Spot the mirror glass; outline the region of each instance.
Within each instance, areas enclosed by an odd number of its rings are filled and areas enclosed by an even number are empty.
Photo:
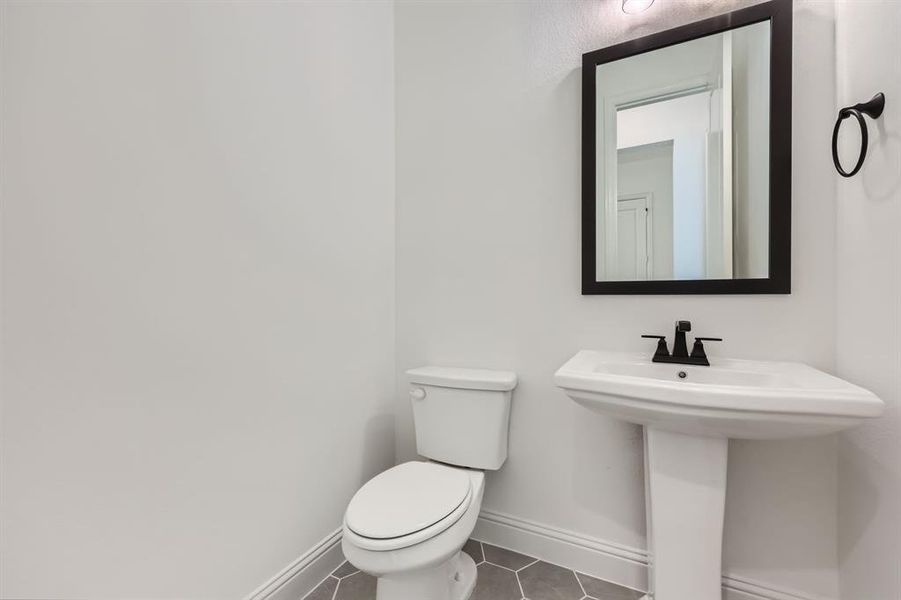
[[[608,62],[595,66],[596,185],[595,196],[596,281],[764,279],[770,275],[770,74],[771,22],[767,20]]]

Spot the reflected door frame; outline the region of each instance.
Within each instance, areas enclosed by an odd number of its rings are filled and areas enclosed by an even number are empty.
[[[623,94],[602,97],[603,110],[597,121],[597,140],[603,140],[603,144],[598,147],[596,190],[596,196],[602,199],[602,206],[596,210],[596,231],[603,231],[603,244],[597,244],[597,277],[599,281],[605,281],[608,274],[616,273],[618,262],[617,206],[619,201],[617,168],[618,150],[617,113],[621,110],[709,91],[715,88],[719,82],[712,77],[694,77],[678,83],[664,86],[650,87]]]

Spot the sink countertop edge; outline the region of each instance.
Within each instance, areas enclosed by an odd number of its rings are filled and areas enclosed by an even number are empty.
[[[630,360],[635,364],[650,363],[649,359],[626,353],[607,353],[600,351],[580,351],[555,372],[554,379],[556,385],[564,389],[613,395],[639,402],[655,403],[699,409],[726,410],[751,413],[762,412],[777,414],[789,414],[844,417],[871,418],[880,416],[884,410],[884,402],[870,391],[802,363],[777,363],[765,361],[740,361],[750,365],[764,365],[768,366],[795,365],[841,382],[846,389],[813,388],[807,389],[779,387],[775,388],[753,388],[749,386],[659,380],[628,375],[601,373],[591,376],[585,371],[571,367],[572,363],[586,361],[592,355],[605,355]],[[734,405],[738,399],[751,400],[755,406],[743,407]],[[828,402],[829,412],[816,405]],[[787,403],[784,399],[787,394],[793,396]],[[741,362],[736,359],[727,359],[731,362]],[[668,364],[677,368],[678,364]]]

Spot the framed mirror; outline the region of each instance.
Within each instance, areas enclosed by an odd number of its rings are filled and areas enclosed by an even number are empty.
[[[775,0],[583,55],[582,294],[709,294],[790,293],[791,249],[791,132],[792,0]]]

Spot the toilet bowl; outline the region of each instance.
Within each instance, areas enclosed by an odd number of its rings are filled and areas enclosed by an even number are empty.
[[[484,475],[481,471],[449,466],[437,463],[415,461],[402,464],[382,473],[361,488],[348,506],[343,527],[342,549],[348,561],[361,570],[378,577],[377,600],[467,600],[476,583],[476,568],[473,559],[460,551],[473,531],[480,510],[484,486]]]
[[[507,458],[507,438],[512,391],[516,385],[516,374],[508,372],[429,366],[408,371],[418,454],[429,460],[407,462],[384,471],[362,486],[348,505],[344,518],[342,548],[348,561],[361,570],[377,577],[377,600],[468,600],[475,586],[477,575],[475,562],[461,550],[473,531],[480,511],[484,487],[484,470],[498,470]]]

